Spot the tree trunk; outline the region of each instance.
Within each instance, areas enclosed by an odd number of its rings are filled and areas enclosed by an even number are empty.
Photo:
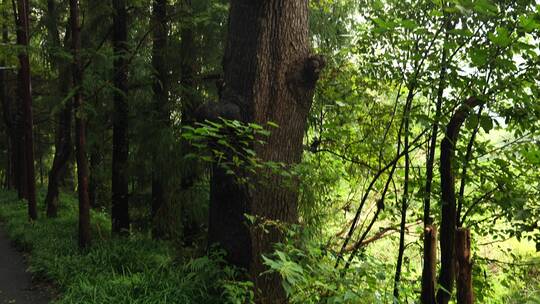
[[[432,225],[428,225],[424,231],[424,255],[423,260],[424,260],[422,276],[422,281],[421,304],[436,304],[435,296],[436,282],[437,249],[437,231],[436,227]]]
[[[71,101],[66,101],[66,105],[62,105],[62,109],[58,115],[58,123],[55,136],[55,152],[52,167],[49,173],[48,187],[45,202],[48,217],[56,217],[58,210],[58,204],[59,186],[72,153],[72,140],[71,136],[72,114],[72,105]],[[60,99],[64,99],[68,94],[71,81],[69,64],[60,56],[56,54],[52,54],[53,62],[53,67],[57,68],[59,77],[58,82],[58,94]],[[48,20],[47,24],[49,35],[49,39],[54,47],[58,49],[62,48],[58,28],[58,11],[54,0],[48,0]],[[63,46],[67,48],[68,39],[70,35],[68,29]]]
[[[152,22],[151,24],[153,33],[152,63],[154,70],[154,75],[153,90],[155,106],[154,123],[156,130],[162,130],[169,127],[169,107],[168,96],[169,92],[168,83],[168,70],[165,58],[167,46],[168,31],[167,12],[167,0],[153,0]],[[160,208],[165,205],[165,178],[163,160],[166,155],[162,155],[164,150],[157,147],[153,157],[152,180],[152,216],[153,226],[152,233],[154,238],[159,238],[163,237],[165,233],[161,225],[157,222],[161,220],[157,215]]]
[[[28,0],[17,0],[17,43],[22,49],[18,56],[20,64],[19,73],[19,92],[23,111],[23,118],[22,122],[24,137],[24,150],[23,148],[25,179],[23,183],[26,187],[26,198],[28,202],[28,214],[30,220],[37,220],[36,194],[35,177],[34,157],[33,136],[33,123],[32,102],[30,65],[28,52],[29,40],[29,14],[30,10]]]
[[[8,82],[8,72],[5,68],[0,71],[0,95],[2,107],[4,123],[6,127],[7,143],[7,151],[6,176],[5,185],[7,189],[13,189],[16,183],[15,162],[17,156],[14,152],[15,134],[15,129],[12,105],[12,99],[10,98]],[[7,45],[9,42],[9,35],[7,23],[4,23],[2,27],[2,42]],[[7,63],[6,58],[3,58],[0,64],[5,67]],[[1,16],[7,20],[7,12],[4,12]],[[3,2],[7,4],[7,0]]]
[[[19,199],[28,199],[28,187],[26,182],[27,178],[26,161],[25,162],[26,156],[24,150],[25,141],[24,138],[24,130],[23,117],[22,104],[18,102],[15,103],[14,124],[14,143],[13,148],[15,180],[15,186],[17,190]],[[17,91],[21,90],[18,86]],[[17,95],[20,95],[19,91]]]
[[[448,50],[443,46],[441,58],[441,66],[439,74],[439,81],[437,91],[437,95],[435,115],[430,139],[429,148],[426,165],[426,180],[424,194],[424,215],[423,213],[424,228],[427,230],[432,223],[431,212],[431,198],[433,177],[436,147],[440,121],[442,112],[442,106],[444,99],[443,95],[446,87],[446,83],[448,59]],[[425,236],[423,251],[423,266],[429,269],[423,269],[421,298],[423,304],[435,304],[434,290],[435,286],[431,283],[434,275],[431,270],[437,265],[433,264],[432,255],[432,246],[431,241]],[[449,32],[445,31],[445,44],[448,39]],[[425,274],[429,277],[424,277]]]
[[[440,168],[441,178],[441,193],[442,197],[441,222],[440,240],[441,250],[441,265],[439,277],[439,283],[441,287],[437,293],[437,304],[447,304],[450,300],[454,282],[455,274],[455,252],[456,212],[456,205],[455,182],[452,165],[454,156],[456,142],[458,138],[460,128],[467,117],[471,109],[483,103],[477,97],[471,97],[460,106],[453,115],[446,128],[446,135],[441,144]]]
[[[181,34],[181,45],[180,49],[181,63],[181,84],[182,92],[181,96],[182,114],[182,126],[194,126],[197,106],[200,106],[200,97],[196,94],[197,86],[195,80],[199,71],[196,56],[196,48],[193,27],[192,25],[183,27]],[[181,174],[181,187],[182,191],[191,191],[195,183],[201,176],[198,160],[184,157],[189,154],[196,153],[196,149],[187,141],[182,139],[180,146],[182,153],[183,162]],[[183,241],[186,246],[192,245],[196,237],[200,232],[200,225],[191,217],[187,215],[187,212],[182,212]],[[192,0],[183,0],[185,14],[188,19],[188,24],[192,24],[193,15]],[[186,210],[186,202],[182,202],[181,210]]]
[[[113,136],[112,182],[112,231],[118,234],[127,232],[129,228],[128,185],[128,158],[129,154],[128,131],[128,110],[127,97],[128,91],[127,84],[127,62],[126,58],[127,52],[127,13],[125,0],[112,0],[114,13],[113,18],[114,78],[113,80],[116,89],[114,93]]]
[[[414,91],[416,79],[414,79],[412,84],[410,85],[405,107],[403,118],[404,119],[403,124],[405,134],[404,139],[405,164],[403,196],[400,211],[401,218],[400,225],[400,237],[394,282],[394,287],[393,294],[395,300],[399,301],[399,288],[401,277],[402,266],[405,249],[405,234],[406,218],[408,206],[410,163],[409,147],[410,127],[410,114],[414,97]]]
[[[279,125],[267,139],[267,144],[253,144],[257,155],[264,161],[273,161],[293,165],[300,162],[302,154],[302,142],[316,82],[324,62],[321,57],[310,55],[307,0],[269,0],[263,1],[235,0],[230,2],[229,33],[223,64],[225,76],[225,88],[220,102],[235,106],[244,122],[253,122],[264,126],[269,120]],[[285,303],[287,300],[278,275],[261,275],[266,269],[260,255],[273,252],[273,244],[282,240],[282,233],[275,228],[266,233],[256,227],[248,231],[243,213],[249,213],[264,221],[269,220],[293,223],[297,221],[297,186],[295,182],[286,185],[282,178],[265,171],[256,176],[267,176],[263,183],[254,181],[251,186],[237,183],[235,178],[227,174],[218,165],[214,165],[211,186],[209,241],[219,243],[228,253],[228,260],[238,266],[248,269],[255,286],[257,303]]]
[[[470,260],[471,254],[471,242],[470,229],[458,228],[456,235],[456,257],[458,266],[457,267],[458,271],[457,276],[457,304],[472,304],[474,299],[473,293],[472,276],[472,264]]]
[[[98,206],[98,187],[100,183],[100,179],[98,178],[99,174],[100,166],[102,162],[103,156],[102,158],[100,147],[98,143],[94,143],[91,148],[90,157],[90,162],[89,191],[89,195],[90,205],[93,209]]]
[[[88,163],[86,153],[86,124],[82,107],[83,103],[82,93],[83,75],[80,54],[81,43],[79,21],[79,11],[78,0],[70,0],[70,12],[73,61],[72,69],[73,75],[73,85],[75,89],[75,93],[73,98],[73,102],[78,112],[76,116],[76,151],[77,165],[78,183],[79,205],[79,248],[85,248],[90,245],[90,214],[88,190]]]

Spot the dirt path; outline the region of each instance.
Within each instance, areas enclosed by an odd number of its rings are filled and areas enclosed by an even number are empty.
[[[27,267],[21,253],[15,250],[11,245],[9,240],[3,230],[2,226],[0,226],[0,304],[44,304],[49,303],[49,297],[47,292],[34,288],[32,282],[30,274],[25,271]]]

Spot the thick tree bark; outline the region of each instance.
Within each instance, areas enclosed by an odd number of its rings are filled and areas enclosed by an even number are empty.
[[[264,1],[236,0],[230,2],[229,33],[223,64],[225,76],[225,88],[220,101],[236,106],[242,121],[264,125],[269,121],[277,123],[280,127],[273,130],[265,145],[255,144],[254,148],[258,156],[264,161],[274,161],[292,165],[300,162],[302,153],[302,141],[316,83],[320,70],[325,64],[321,57],[310,55],[308,20],[308,0],[268,0]],[[270,229],[270,233],[265,233],[258,227],[247,228],[243,214],[248,212],[262,221],[270,220],[291,223],[297,222],[297,186],[286,183],[281,177],[263,171],[257,176],[267,176],[263,183],[253,182],[252,186],[237,183],[236,179],[215,164],[212,175],[209,232],[209,241],[218,243],[228,252],[228,260],[238,266],[248,269],[255,284],[257,303],[286,303],[286,298],[277,275],[261,275],[266,269],[260,255],[273,252],[273,244],[282,240],[282,234],[276,229]]]
[[[447,304],[451,296],[448,292],[452,292],[454,283],[455,273],[455,253],[456,211],[456,205],[455,182],[452,165],[454,156],[456,142],[458,138],[460,127],[468,116],[471,109],[482,104],[481,100],[475,97],[471,97],[460,106],[453,115],[446,128],[446,135],[441,144],[441,150],[440,163],[442,202],[440,239],[441,251],[441,265],[439,277],[439,283],[441,287],[437,293],[437,304]]]
[[[167,12],[167,0],[153,0],[152,22],[151,24],[153,32],[152,65],[154,69],[154,75],[153,90],[155,107],[154,118],[154,125],[156,129],[168,128],[170,124],[169,119],[169,108],[168,96],[169,92],[168,85],[168,70],[165,57],[167,46],[168,31]],[[153,156],[152,181],[152,216],[153,226],[152,233],[154,238],[161,238],[165,233],[159,224],[158,210],[165,204],[165,178],[163,160],[164,156],[157,155],[164,150],[158,147]]]
[[[114,95],[113,136],[112,184],[112,231],[115,233],[126,233],[129,229],[128,183],[128,159],[129,153],[128,130],[128,112],[129,110],[127,100],[128,89],[127,76],[127,13],[125,0],[112,0],[114,13],[113,18],[114,77],[113,81],[116,88]]]
[[[17,26],[17,44],[22,48],[18,56],[20,65],[19,70],[19,93],[22,104],[24,149],[23,148],[25,179],[23,183],[26,187],[26,193],[25,197],[28,202],[28,214],[30,220],[37,220],[36,194],[35,177],[34,157],[33,136],[33,123],[32,102],[31,77],[29,57],[28,53],[29,39],[29,15],[30,9],[28,0],[17,0],[17,18],[16,22]]]
[[[471,242],[470,229],[458,228],[456,235],[456,248],[457,270],[458,270],[457,277],[457,304],[473,304],[474,299],[472,280],[472,264],[470,260],[471,256]]]
[[[58,203],[59,187],[61,180],[71,156],[72,150],[71,125],[72,125],[72,101],[67,101],[58,115],[58,123],[55,136],[55,152],[52,167],[49,173],[48,187],[45,202],[48,217],[57,217]],[[48,18],[47,26],[49,34],[49,39],[54,49],[52,56],[53,60],[53,65],[58,71],[58,95],[61,100],[68,94],[71,81],[69,64],[60,56],[55,53],[62,48],[58,28],[58,12],[55,0],[48,0]],[[70,35],[68,29],[64,43],[66,49]]]
[[[432,225],[428,225],[424,231],[424,265],[422,275],[422,281],[421,304],[436,304],[435,294],[436,288],[436,274],[437,252],[437,231],[436,227]]]
[[[79,7],[78,0],[70,0],[70,11],[71,29],[72,43],[73,63],[72,67],[73,77],[73,85],[75,89],[75,93],[73,98],[73,102],[78,112],[76,116],[76,151],[77,165],[78,183],[79,205],[79,248],[85,248],[90,245],[90,214],[88,190],[88,163],[86,153],[86,125],[85,118],[82,112],[83,99],[82,95],[83,75],[80,54],[81,42],[79,20]]]

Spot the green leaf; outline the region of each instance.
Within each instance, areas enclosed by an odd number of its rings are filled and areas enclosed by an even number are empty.
[[[487,116],[481,116],[480,120],[480,124],[483,130],[487,133],[489,133],[489,131],[493,129],[493,122],[490,116],[485,115]]]
[[[494,15],[498,13],[498,9],[496,5],[494,5],[491,1],[487,0],[477,0],[476,2],[475,0],[474,10],[477,12],[488,15]]]
[[[531,32],[535,30],[540,29],[540,23],[539,23],[535,20],[534,16],[530,15],[524,15],[519,17],[519,25],[527,32]]]
[[[479,122],[479,118],[477,114],[471,114],[467,121],[466,122],[466,127],[468,130],[472,130],[476,128]]]
[[[471,49],[469,54],[472,64],[477,67],[481,67],[485,65],[488,61],[488,54],[487,50],[479,48],[475,48]]]
[[[496,31],[498,31],[497,32],[496,36],[494,33],[489,33],[488,36],[489,40],[498,46],[503,47],[504,47],[508,46],[511,42],[510,34],[508,30],[509,29],[507,29],[503,27],[498,27]]]

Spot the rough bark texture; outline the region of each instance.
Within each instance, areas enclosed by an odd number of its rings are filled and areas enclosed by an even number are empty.
[[[457,276],[457,304],[472,304],[474,300],[472,280],[472,264],[470,259],[471,257],[471,242],[470,229],[459,228],[456,233],[456,251],[457,267],[458,271]]]
[[[441,265],[439,277],[439,283],[441,286],[437,293],[437,304],[447,304],[450,299],[451,295],[442,288],[452,293],[454,283],[455,273],[455,251],[456,211],[456,205],[455,182],[452,165],[455,149],[455,145],[458,138],[460,128],[470,112],[471,109],[481,104],[481,100],[475,97],[471,97],[460,106],[453,115],[446,128],[446,135],[441,144],[440,166],[442,199],[441,222],[440,240],[441,250]]]
[[[86,153],[86,124],[84,114],[81,112],[83,103],[82,93],[83,75],[80,56],[81,41],[80,37],[79,16],[79,11],[78,0],[70,0],[70,11],[71,29],[72,43],[73,63],[72,67],[73,77],[73,85],[75,89],[75,93],[73,98],[73,102],[76,108],[79,112],[76,116],[76,152],[77,164],[78,184],[79,206],[79,248],[85,248],[90,245],[90,208],[88,192],[88,163]]]
[[[315,85],[324,62],[321,57],[310,55],[308,20],[308,0],[303,0],[235,0],[230,2],[229,33],[224,59],[225,89],[220,102],[236,105],[241,121],[264,125],[269,121],[277,123],[280,127],[273,130],[265,145],[256,144],[254,148],[258,156],[264,161],[272,161],[294,164],[301,160],[303,135],[306,128],[307,116],[311,106]],[[283,240],[281,233],[274,228],[266,233],[256,227],[248,229],[243,214],[248,213],[255,215],[261,221],[270,220],[292,223],[297,221],[297,193],[295,185],[286,185],[284,179],[263,171],[257,176],[266,176],[263,184],[253,180],[252,188],[238,183],[215,164],[211,184],[211,193],[209,235],[210,242],[217,242],[227,251],[229,261],[248,270],[256,287],[256,303],[286,303],[286,298],[277,275],[261,275],[266,269],[260,255],[272,252],[273,243]]]
[[[115,233],[123,233],[129,230],[128,186],[128,158],[129,154],[128,131],[128,112],[127,95],[128,91],[127,74],[127,62],[126,58],[127,50],[127,17],[126,4],[125,0],[112,0],[114,13],[113,18],[114,78],[115,89],[114,96],[113,133],[112,187],[112,231]]]
[[[23,48],[18,55],[20,65],[19,70],[19,95],[22,103],[24,150],[23,148],[24,162],[24,168],[25,176],[21,186],[26,188],[24,197],[28,202],[28,214],[30,220],[37,220],[37,215],[35,177],[34,157],[33,136],[33,119],[31,78],[30,65],[28,52],[29,38],[29,14],[30,10],[28,0],[17,0],[17,44]]]
[[[55,153],[52,166],[49,173],[48,186],[45,202],[48,217],[56,217],[58,210],[58,203],[59,187],[63,176],[72,153],[72,140],[71,136],[72,116],[72,102],[67,100],[66,104],[62,105],[62,109],[58,115],[58,123],[55,136]],[[53,65],[58,71],[58,94],[60,99],[64,99],[68,95],[71,82],[69,63],[64,62],[63,58],[57,55],[58,50],[62,48],[58,28],[58,13],[55,0],[48,0],[48,18],[47,26],[51,43],[54,49],[52,55],[53,61]],[[66,48],[70,36],[69,31],[66,31],[66,38],[64,43]]]
[[[424,231],[424,262],[422,276],[422,281],[421,304],[436,304],[435,296],[436,282],[437,248],[437,231],[436,227],[432,225],[428,225]]]

